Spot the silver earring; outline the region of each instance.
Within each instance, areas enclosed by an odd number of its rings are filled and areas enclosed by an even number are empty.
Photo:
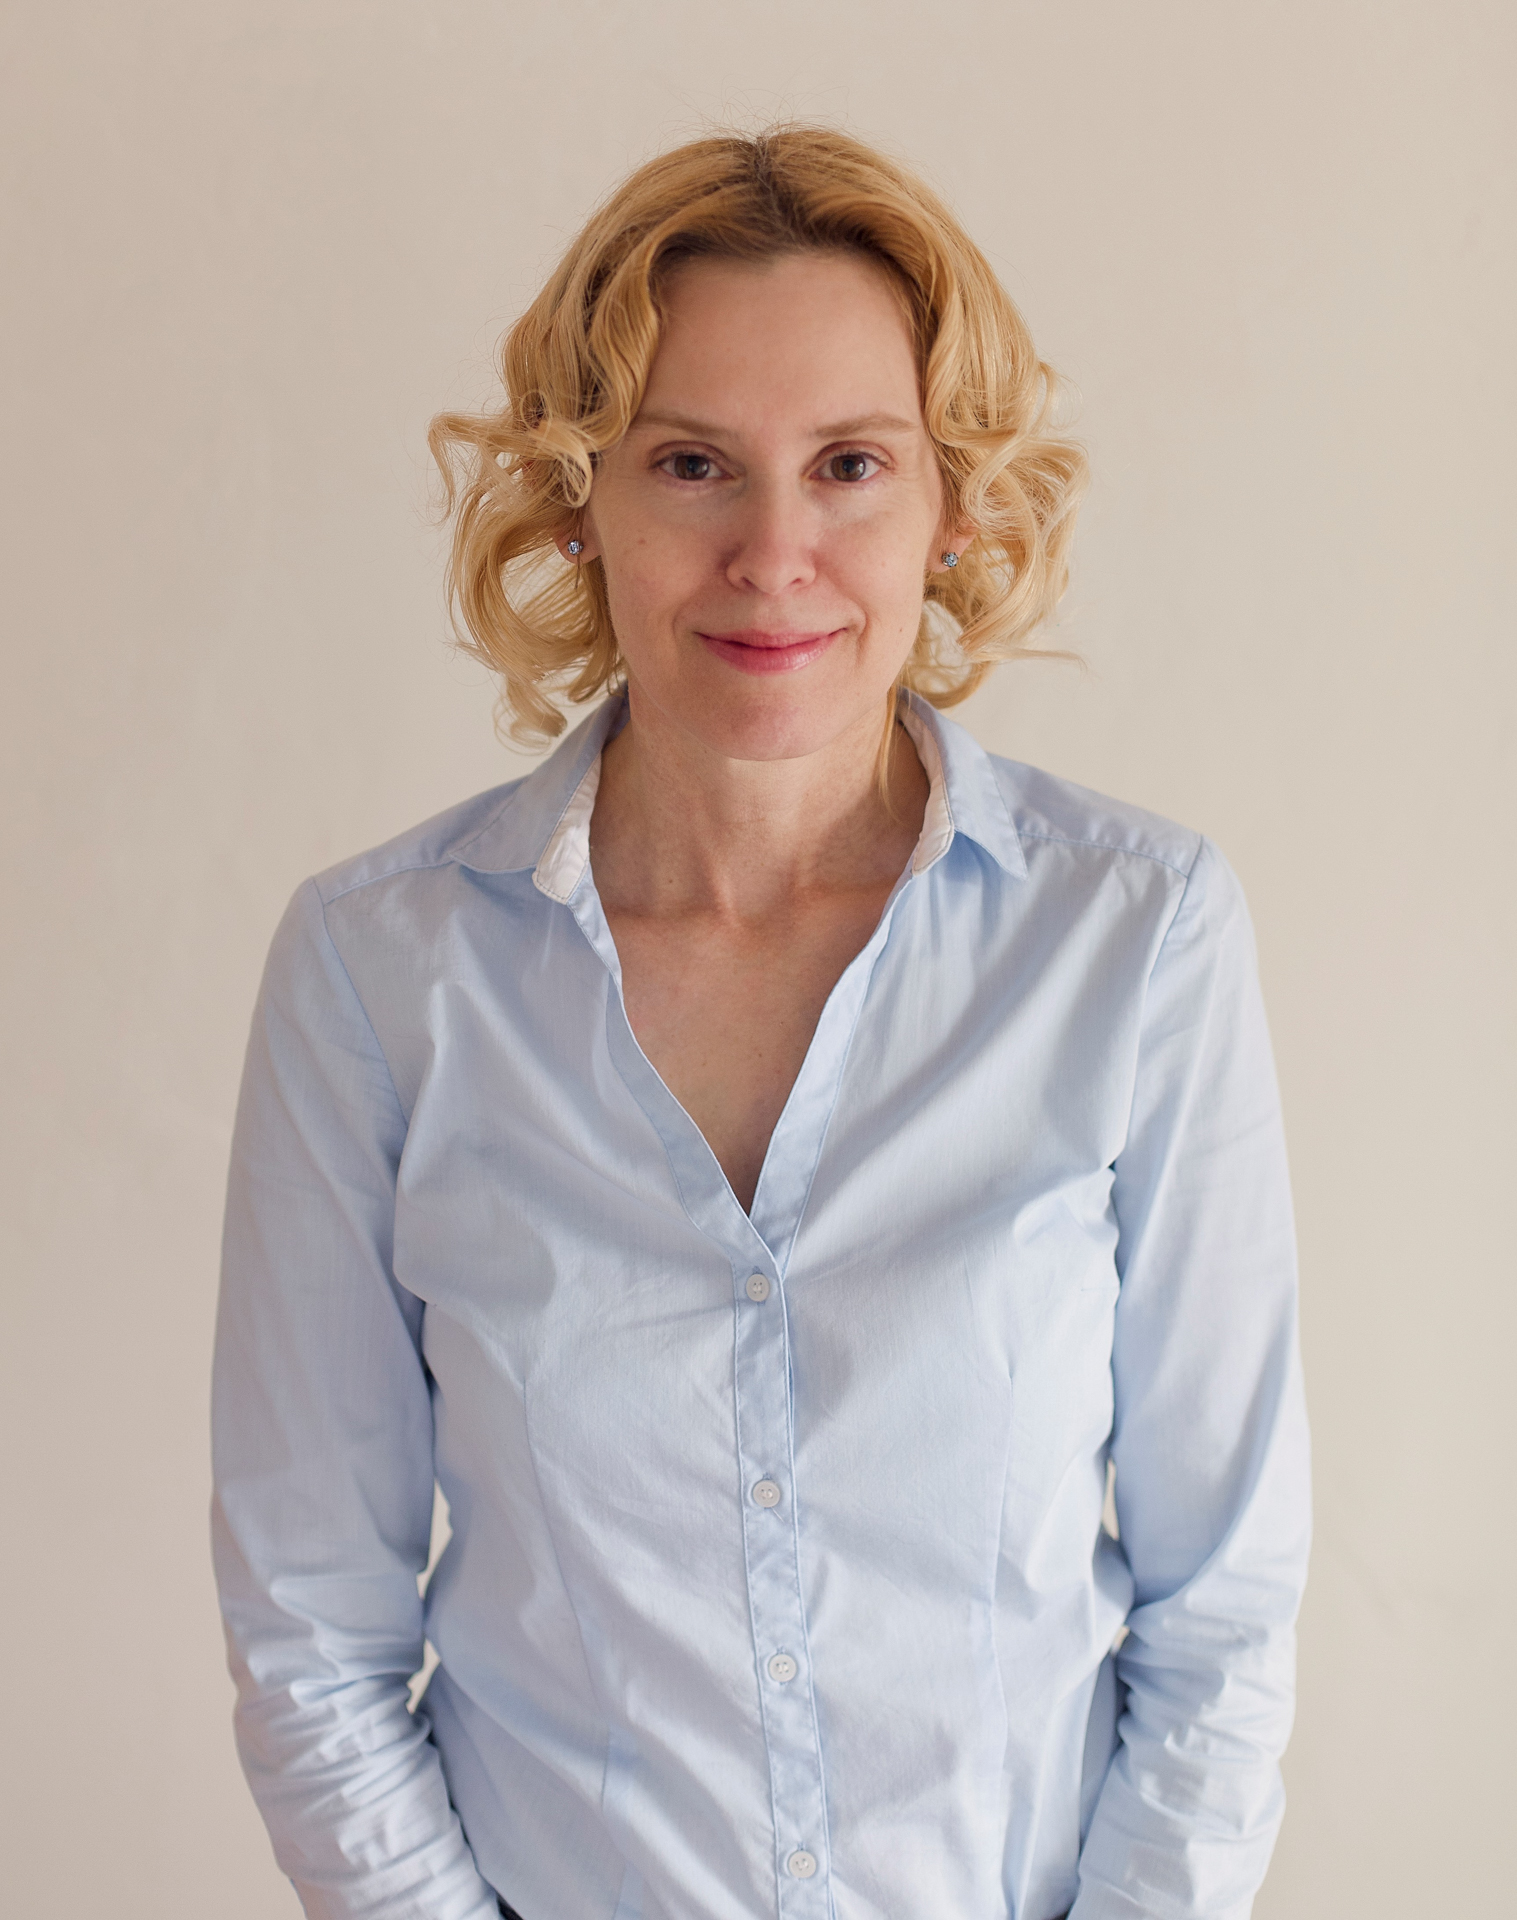
[[[957,552],[949,550],[942,553],[940,557],[941,563],[945,568],[952,569],[959,564],[959,556]]]
[[[572,557],[576,557],[584,551],[584,543],[578,538],[567,541],[567,552]]]

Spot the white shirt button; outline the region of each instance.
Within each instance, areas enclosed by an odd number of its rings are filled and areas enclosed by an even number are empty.
[[[790,1854],[787,1863],[788,1872],[795,1878],[804,1879],[812,1877],[817,1870],[817,1861],[814,1855],[807,1850],[801,1849]]]
[[[767,1669],[770,1677],[777,1682],[787,1683],[795,1678],[798,1671],[798,1665],[793,1657],[785,1653],[777,1653],[771,1657],[767,1664]]]
[[[754,1485],[751,1491],[753,1500],[762,1507],[772,1508],[778,1505],[782,1497],[780,1487],[771,1479],[762,1479]]]
[[[749,1278],[746,1284],[747,1295],[752,1301],[762,1303],[770,1296],[771,1284],[768,1278],[761,1273],[755,1272]]]

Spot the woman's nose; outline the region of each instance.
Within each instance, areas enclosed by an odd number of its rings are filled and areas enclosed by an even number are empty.
[[[779,484],[763,483],[752,487],[738,505],[726,566],[727,578],[734,587],[767,595],[782,594],[810,583],[816,576],[815,545],[818,531],[813,511],[799,490]]]

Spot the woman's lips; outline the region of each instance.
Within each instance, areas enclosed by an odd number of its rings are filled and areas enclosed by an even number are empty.
[[[781,673],[802,668],[820,656],[845,629],[841,628],[822,632],[768,632],[760,630],[743,630],[720,634],[702,633],[698,636],[710,651],[740,671],[755,674]]]

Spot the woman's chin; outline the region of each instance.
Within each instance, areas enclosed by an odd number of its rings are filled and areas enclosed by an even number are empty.
[[[716,678],[706,673],[667,689],[633,689],[633,719],[639,730],[667,751],[680,736],[725,759],[745,761],[793,760],[824,752],[851,734],[877,731],[890,682],[860,688],[856,682],[842,686],[806,672],[741,675],[724,669]]]

